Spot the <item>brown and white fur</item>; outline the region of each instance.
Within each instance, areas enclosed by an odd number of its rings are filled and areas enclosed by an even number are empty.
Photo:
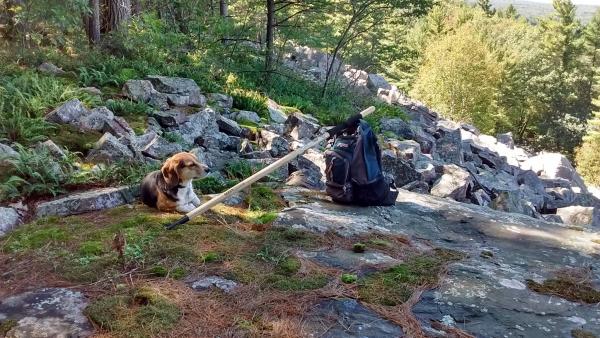
[[[192,183],[192,179],[203,177],[208,169],[208,167],[198,161],[198,160],[193,154],[182,152],[172,156],[166,160],[161,169],[150,173],[145,177],[141,184],[141,198],[144,204],[157,208],[162,211],[177,211],[181,213],[187,213],[191,211],[201,204],[200,200],[193,190]]]

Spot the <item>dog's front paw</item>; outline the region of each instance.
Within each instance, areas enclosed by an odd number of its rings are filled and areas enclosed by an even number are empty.
[[[195,209],[195,206],[192,204],[185,204],[187,205],[179,206],[176,209],[176,210],[181,213],[187,213]]]

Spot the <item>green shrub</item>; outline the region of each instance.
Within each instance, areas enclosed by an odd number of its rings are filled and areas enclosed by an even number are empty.
[[[114,112],[117,116],[146,115],[152,112],[152,108],[148,105],[142,102],[136,102],[131,100],[125,99],[118,99],[114,100],[110,99],[105,102],[107,108]]]
[[[226,190],[235,185],[239,181],[235,180],[223,180],[212,176],[208,176],[198,180],[193,181],[193,187],[199,190],[203,194],[213,194],[220,193]]]
[[[70,154],[63,158],[57,159],[44,148],[36,150],[26,148],[17,144],[16,149],[19,155],[15,158],[10,158],[6,160],[9,165],[4,178],[0,183],[0,201],[9,200],[19,197],[28,197],[32,195],[51,195],[55,196],[59,193],[63,191],[63,185],[73,171],[74,157]]]
[[[252,175],[253,171],[251,166],[249,162],[245,160],[234,161],[229,163],[225,166],[224,171],[228,179],[233,179],[242,180]]]

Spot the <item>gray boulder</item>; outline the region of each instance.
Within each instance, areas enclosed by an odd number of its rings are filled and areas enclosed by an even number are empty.
[[[397,156],[396,153],[390,150],[384,150],[382,153],[382,168],[385,175],[394,180],[396,186],[402,187],[410,183],[421,179],[421,175],[417,171],[412,163]]]
[[[98,107],[91,110],[83,116],[77,121],[80,127],[84,129],[90,130],[101,131],[106,127],[104,126],[115,118],[114,113],[106,107]]]
[[[378,90],[378,89],[382,88],[383,89],[388,90],[392,89],[392,87],[387,81],[384,77],[378,74],[368,74],[367,82],[367,86],[372,93],[377,94]]]
[[[8,207],[0,207],[0,237],[4,236],[7,233],[13,229],[19,224],[20,220],[20,216],[16,209]]]
[[[229,135],[238,136],[242,136],[243,134],[243,130],[236,121],[235,121],[223,116],[219,116],[217,119],[217,124],[220,131],[225,133]]]
[[[478,205],[482,206],[486,206],[490,205],[491,201],[491,197],[482,189],[478,189],[472,193],[470,199],[472,203]]]
[[[517,183],[520,185],[526,185],[538,194],[543,195],[545,194],[545,185],[536,173],[530,170],[522,171],[517,175]]]
[[[388,148],[395,150],[396,154],[403,159],[412,162],[414,165],[421,158],[421,154],[420,145],[416,141],[410,140],[399,141],[397,140],[389,140],[387,143]]]
[[[389,118],[385,118],[380,120],[380,127],[381,131],[386,132],[391,132],[404,139],[414,139],[415,135],[414,131],[408,123],[401,119],[397,118],[387,119]]]
[[[151,82],[154,88],[158,91],[163,93],[172,94],[179,94],[186,95],[192,93],[200,93],[200,89],[196,83],[193,79],[176,77],[171,77],[155,75],[150,75],[145,78]]]
[[[190,153],[194,154],[198,159],[202,163],[208,166],[211,172],[215,172],[221,170],[229,163],[233,161],[239,160],[237,153],[233,152],[228,152],[217,149],[205,149],[200,147],[190,150]]]
[[[123,94],[134,101],[146,103],[158,109],[163,110],[168,109],[169,105],[167,95],[159,92],[155,90],[151,82],[147,80],[127,80],[123,87]]]
[[[227,117],[238,122],[239,123],[245,123],[249,122],[257,124],[261,124],[261,119],[259,115],[255,112],[251,111],[239,110],[241,111],[231,112]]]
[[[280,124],[285,123],[287,119],[287,115],[283,112],[280,106],[274,101],[270,99],[269,99],[267,103],[267,106],[269,113],[270,120],[275,123]]]
[[[583,180],[573,167],[571,163],[564,155],[557,153],[542,153],[529,159],[527,166],[536,173],[540,173],[540,176],[551,179],[556,179],[558,178],[568,180],[572,185],[572,186],[580,188],[582,192],[587,192],[587,188]]]
[[[212,93],[208,95],[208,99],[210,103],[214,104],[216,107],[227,110],[231,109],[233,106],[233,98],[230,96],[225,94],[219,93]]]
[[[413,192],[424,194],[430,193],[429,192],[430,187],[428,183],[423,181],[415,181],[401,187],[401,189],[407,190]]]
[[[96,143],[94,148],[89,153],[86,160],[93,163],[114,163],[120,161],[133,161],[135,158],[135,154],[125,143],[120,141],[123,139],[118,139],[110,133],[105,133]]]
[[[159,111],[154,111],[151,115],[163,128],[167,128],[176,127],[188,121],[187,115],[183,112],[179,110],[175,109],[169,109],[171,110]]]
[[[172,155],[183,151],[182,146],[176,143],[169,142],[162,137],[158,135],[154,134],[154,136],[149,143],[144,146],[141,150],[142,154],[153,159],[162,160]]]
[[[90,86],[91,87],[86,87],[80,88],[80,91],[94,96],[100,96],[102,95],[102,91],[96,87]]]
[[[103,188],[70,195],[63,198],[41,202],[35,206],[35,215],[37,218],[51,216],[66,216],[102,210],[125,204],[132,203],[139,194],[139,188],[126,186],[115,188]]]
[[[430,127],[434,127],[436,125],[438,118],[438,114],[427,107],[422,103],[418,101],[412,99],[404,95],[400,95],[396,101],[396,105],[402,108],[407,114],[412,121],[419,124]]]
[[[443,174],[439,180],[432,185],[431,192],[432,195],[445,198],[449,197],[457,201],[465,201],[468,191],[473,184],[471,176],[467,171],[453,164],[443,166]]]
[[[61,159],[65,159],[67,156],[63,150],[51,140],[46,140],[48,141],[41,142],[36,145],[35,149],[38,151],[42,151],[46,152],[56,159],[61,160]]]
[[[537,218],[541,218],[541,217],[536,210],[534,205],[530,202],[524,199],[522,191],[518,190],[512,191],[502,191],[496,194],[496,197],[491,201],[490,207],[495,210],[513,213],[523,214],[532,217]]]
[[[19,154],[13,149],[10,146],[0,143],[0,170],[5,170],[9,167],[11,166],[10,161],[11,159],[15,159],[19,157]]]
[[[183,107],[187,106],[198,107],[205,107],[207,102],[206,97],[199,92],[193,93],[187,95],[173,94],[166,94],[167,100],[168,103],[173,106]]]
[[[52,111],[45,116],[45,119],[50,122],[61,124],[77,124],[84,116],[88,114],[88,110],[85,107],[82,102],[77,99],[73,99],[65,103]]]
[[[463,165],[462,145],[460,128],[456,127],[452,128],[445,126],[438,126],[438,133],[440,136],[436,141],[436,150],[433,154],[435,159],[448,163],[459,165]]]
[[[550,210],[560,208],[564,208],[570,206],[574,204],[576,199],[576,195],[571,188],[559,187],[554,188],[549,188],[545,189],[546,194],[545,197],[545,209]]]
[[[586,226],[593,226],[595,227],[600,226],[600,210],[596,208],[592,207],[574,206],[569,206],[571,207],[557,208],[556,215],[560,217],[562,221],[566,224]]]
[[[188,120],[180,125],[177,130],[186,143],[191,144],[198,144],[207,147],[219,147],[217,136],[219,129],[217,122],[217,114],[214,110],[207,108],[202,111],[188,116]]]
[[[322,177],[318,171],[306,169],[302,169],[293,172],[290,174],[285,183],[286,185],[291,186],[295,186],[302,187],[313,190],[321,190],[325,187],[322,181]]]
[[[124,118],[119,116],[115,116],[112,120],[105,122],[104,128],[100,131],[110,133],[118,137],[130,138],[135,136],[134,130],[132,129]]]
[[[64,70],[49,62],[44,62],[38,66],[37,69],[39,72],[51,75],[60,76],[67,74]]]
[[[269,151],[273,157],[280,157],[286,155],[290,149],[288,140],[281,136],[272,132],[263,129],[260,133],[261,137],[259,142],[264,149]]]
[[[508,133],[499,134],[498,133],[496,137],[498,142],[503,144],[507,146],[509,149],[513,149],[515,145],[512,132],[508,132]]]
[[[16,325],[6,332],[6,337],[86,337],[93,335],[94,330],[83,311],[89,305],[84,295],[80,292],[65,288],[45,288],[23,293],[6,298],[0,302],[0,321],[9,320],[14,321]]]
[[[286,130],[286,134],[288,134],[295,140],[304,140],[312,138],[318,130],[319,130],[320,126],[318,122],[314,117],[300,113],[301,112],[296,112],[289,115],[285,123]]]

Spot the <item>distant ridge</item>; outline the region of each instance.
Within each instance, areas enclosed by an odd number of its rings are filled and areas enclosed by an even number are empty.
[[[532,19],[548,15],[553,12],[553,8],[551,4],[548,4],[523,0],[492,0],[493,6],[498,9],[503,9],[507,7],[511,4],[516,8],[521,16]],[[577,5],[577,16],[582,22],[586,23],[590,21],[596,11],[600,9],[600,2],[598,6],[588,5]],[[475,0],[468,0],[467,3],[475,3]]]

